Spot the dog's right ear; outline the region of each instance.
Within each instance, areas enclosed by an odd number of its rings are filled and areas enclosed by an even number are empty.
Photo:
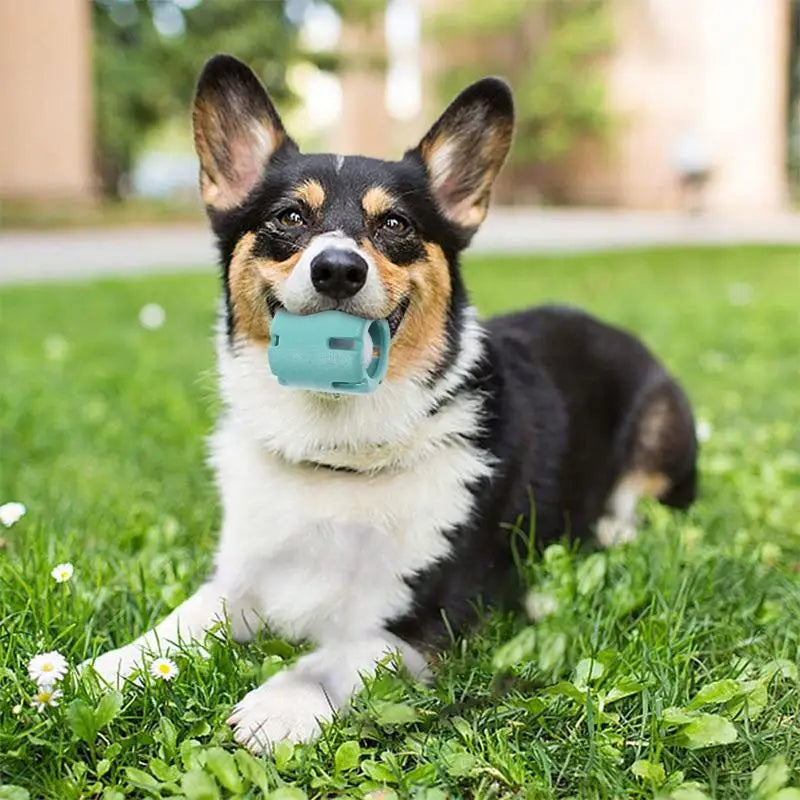
[[[230,55],[215,55],[205,64],[197,83],[193,112],[194,143],[201,164],[200,179],[201,194],[206,207],[220,211],[231,209],[241,204],[262,178],[270,158],[282,146],[297,147],[286,133],[282,123],[263,85],[248,66]]]

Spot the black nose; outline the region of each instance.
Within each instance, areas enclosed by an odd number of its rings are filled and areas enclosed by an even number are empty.
[[[351,250],[343,249],[328,249],[315,256],[311,263],[311,280],[314,287],[319,293],[336,300],[342,300],[353,296],[362,288],[366,281],[368,267],[366,261],[357,253]]]

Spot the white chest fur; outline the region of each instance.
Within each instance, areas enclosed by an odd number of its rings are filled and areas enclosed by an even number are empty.
[[[469,485],[490,470],[484,456],[463,441],[454,441],[433,451],[410,469],[363,475],[291,464],[263,450],[230,418],[213,438],[213,458],[222,492],[224,521],[217,561],[217,574],[238,601],[250,608],[281,635],[318,641],[382,627],[386,621],[410,609],[411,593],[404,580],[449,553],[447,532],[466,519],[474,502]]]

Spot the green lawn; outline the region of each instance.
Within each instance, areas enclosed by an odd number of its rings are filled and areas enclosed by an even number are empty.
[[[638,542],[602,555],[559,545],[532,559],[521,551],[521,567],[552,614],[532,628],[521,615],[493,616],[481,630],[440,656],[436,684],[425,689],[388,674],[380,675],[357,701],[355,710],[312,747],[280,748],[274,759],[251,759],[234,746],[224,720],[234,701],[297,654],[296,646],[265,636],[247,647],[225,641],[224,630],[208,640],[208,659],[188,651],[176,658],[181,674],[171,683],[150,679],[100,700],[97,689],[66,674],[60,706],[36,712],[26,663],[37,653],[58,649],[73,667],[89,654],[123,643],[155,622],[195,588],[209,568],[220,511],[204,457],[204,441],[217,411],[211,330],[218,282],[211,273],[0,290],[0,417],[2,421],[0,502],[22,501],[28,513],[0,536],[0,782],[28,789],[31,798],[215,797],[338,797],[499,798],[600,797],[745,798],[798,800],[800,787],[800,341],[800,249],[737,248],[649,251],[554,258],[470,259],[466,271],[478,305],[487,314],[549,299],[581,305],[640,334],[684,383],[710,436],[702,451],[702,500],[684,517],[649,505]],[[163,305],[167,321],[158,331],[141,328],[137,312],[148,301]],[[61,561],[75,564],[71,581],[57,585],[49,571]],[[5,787],[0,798],[26,798],[26,792]]]

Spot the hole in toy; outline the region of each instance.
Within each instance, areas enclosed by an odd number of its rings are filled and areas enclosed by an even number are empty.
[[[277,347],[279,345],[280,337],[279,335],[273,335],[272,340],[272,342],[273,346]]]
[[[328,344],[331,349],[340,350],[347,350],[351,351],[357,349],[357,339],[334,337],[329,339]]]
[[[369,337],[372,343],[372,357],[367,368],[367,373],[370,378],[375,378],[380,361],[381,351],[379,345],[380,338],[379,337],[380,324],[376,321],[371,324],[368,330]]]
[[[350,390],[356,387],[363,385],[363,381],[356,383],[334,381],[331,384],[332,388],[337,389],[346,389]]]

